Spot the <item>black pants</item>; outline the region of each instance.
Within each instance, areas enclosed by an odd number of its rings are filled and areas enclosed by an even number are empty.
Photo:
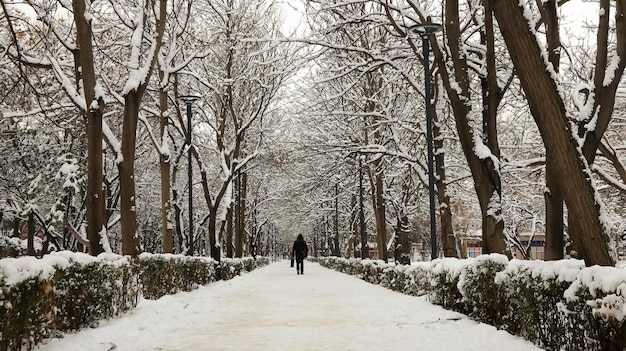
[[[302,258],[296,258],[296,264],[297,272],[302,273],[303,273],[303,263],[304,259]]]

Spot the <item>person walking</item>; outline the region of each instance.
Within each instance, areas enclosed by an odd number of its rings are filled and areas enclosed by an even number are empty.
[[[302,234],[299,234],[296,241],[294,242],[292,252],[292,257],[295,257],[296,263],[297,274],[303,274],[303,260],[307,257],[308,253],[308,247],[306,242],[304,239]]]

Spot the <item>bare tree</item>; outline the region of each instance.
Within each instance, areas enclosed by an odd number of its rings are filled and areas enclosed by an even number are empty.
[[[11,17],[11,13],[21,13],[18,9],[2,1],[3,10],[6,16],[8,26],[13,36],[13,45],[6,53],[19,62],[18,67],[24,65],[49,70],[53,73],[71,103],[85,118],[85,128],[87,135],[87,190],[85,196],[86,207],[87,237],[90,253],[96,255],[104,251],[108,246],[106,232],[105,207],[105,199],[103,191],[102,128],[102,117],[104,109],[104,99],[96,79],[94,57],[92,25],[89,16],[92,10],[81,0],[77,0],[70,2],[53,2],[46,4],[26,2],[38,15],[37,27],[47,28],[48,32],[33,30],[24,37],[26,41],[19,40],[11,20],[21,17]],[[67,25],[66,21],[54,16],[57,10],[73,13],[75,27]],[[63,57],[71,57],[74,65],[68,65]],[[41,36],[39,41],[27,42],[36,36]]]
[[[479,15],[478,10],[469,2],[462,8],[466,15],[462,17],[459,1],[445,1],[444,34],[447,45],[441,45],[434,35],[430,39],[441,79],[456,121],[456,126],[462,149],[471,171],[482,214],[483,252],[507,253],[503,231],[504,227],[501,204],[502,189],[499,166],[499,150],[495,125],[497,106],[503,96],[495,77],[493,35],[488,26],[488,17],[481,36],[485,50],[475,58],[465,53],[477,51],[464,45],[461,39],[464,30],[468,30],[473,20]],[[478,66],[486,68],[477,73],[488,72],[491,67],[492,73],[482,77],[483,85],[483,120],[480,124],[471,113],[472,106],[471,102],[470,75],[472,68]],[[418,51],[412,37],[405,30],[411,25],[406,23],[406,15],[414,14],[420,22],[431,20],[417,3],[409,2],[408,8],[390,7],[390,11],[396,12],[401,15],[395,26],[396,30],[408,39],[416,55]],[[510,78],[504,76],[505,87]],[[479,127],[482,123],[483,130]]]
[[[218,245],[218,222],[224,220],[231,204],[232,182],[238,171],[244,169],[248,163],[257,156],[262,145],[265,126],[264,121],[272,112],[274,102],[285,80],[292,74],[296,57],[294,49],[279,42],[264,39],[278,33],[278,23],[274,20],[275,4],[267,4],[262,1],[244,2],[229,0],[221,3],[209,2],[204,15],[214,28],[208,40],[212,43],[212,53],[197,67],[207,79],[198,80],[200,85],[209,89],[210,95],[207,104],[210,110],[211,116],[206,116],[205,123],[214,134],[209,150],[211,159],[215,160],[216,167],[213,171],[216,180],[210,180],[209,166],[203,159],[200,152],[196,152],[197,160],[200,165],[204,198],[208,208],[208,232],[211,257],[220,260],[221,249]]]
[[[577,227],[570,234],[575,252],[589,264],[613,265],[613,260],[609,254],[607,235],[600,214],[600,204],[591,180],[590,170],[587,162],[582,158],[567,118],[564,103],[558,92],[556,82],[542,58],[542,52],[533,33],[529,28],[529,24],[523,13],[524,9],[516,4],[499,1],[491,2],[494,14],[499,23],[502,34],[506,42],[512,59],[527,97],[531,111],[541,133],[546,150],[547,159],[553,159],[558,166],[556,171],[561,181],[564,199],[572,222]]]

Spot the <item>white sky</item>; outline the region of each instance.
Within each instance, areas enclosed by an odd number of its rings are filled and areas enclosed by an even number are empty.
[[[304,28],[301,24],[304,18],[305,12],[304,7],[301,0],[284,0],[280,1],[282,16],[284,21],[282,27],[283,32],[286,37],[295,30],[297,34],[302,34],[304,32]]]
[[[98,328],[90,329],[49,341],[35,350],[41,351],[102,350],[129,351],[152,350],[298,350],[404,350],[525,351],[542,350],[527,342],[488,325],[475,322],[462,315],[431,304],[422,297],[407,296],[322,267],[305,260],[304,275],[297,275],[295,269],[289,267],[289,261],[281,261],[231,280],[213,283],[192,292],[166,296],[156,301],[141,300],[137,308],[123,317],[103,322]]]
[[[566,45],[569,40],[575,41],[570,36],[588,35],[587,25],[596,25],[598,22],[599,5],[597,1],[591,2],[583,0],[570,0],[559,8],[559,14],[561,18],[561,39]],[[592,36],[592,42],[595,42],[595,29]],[[612,11],[609,17],[614,18],[614,11]]]

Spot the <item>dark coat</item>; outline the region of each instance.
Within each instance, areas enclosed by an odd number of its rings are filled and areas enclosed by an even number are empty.
[[[299,235],[298,240],[294,241],[292,252],[292,256],[296,258],[298,260],[302,260],[307,257],[308,253],[308,247],[305,240],[301,237]]]

